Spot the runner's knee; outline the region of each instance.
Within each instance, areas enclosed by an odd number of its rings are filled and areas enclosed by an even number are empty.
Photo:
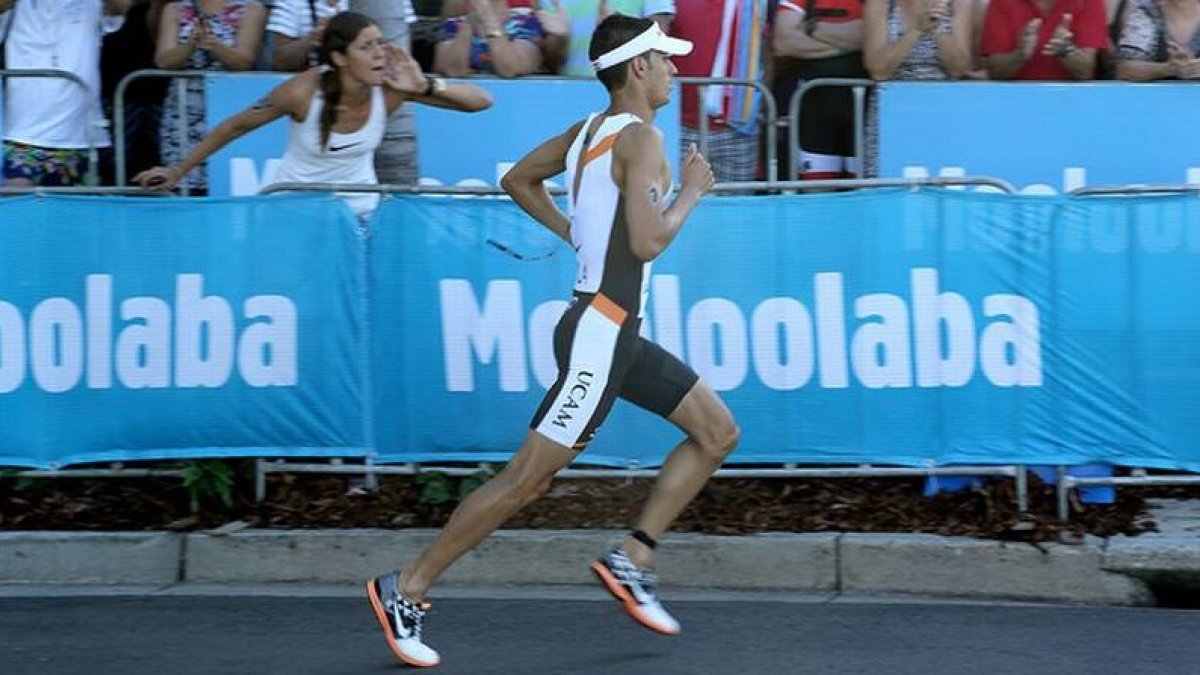
[[[553,475],[540,478],[533,477],[522,481],[519,491],[522,508],[538,500],[548,491],[553,479]]]
[[[547,492],[555,475],[543,475],[527,467],[524,470],[510,466],[497,478],[506,482],[508,486],[508,491],[519,504],[523,507],[535,501]]]
[[[740,429],[730,417],[726,416],[721,419],[709,425],[700,433],[695,435],[693,439],[705,454],[718,461],[723,461],[733,449],[735,449],[740,439]]]

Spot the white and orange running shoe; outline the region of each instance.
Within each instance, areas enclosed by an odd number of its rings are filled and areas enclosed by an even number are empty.
[[[392,572],[370,580],[366,584],[366,592],[375,615],[385,634],[389,647],[400,660],[411,666],[429,668],[440,664],[440,654],[422,642],[423,619],[431,606],[427,603],[416,604],[404,598],[399,589],[399,572]]]
[[[675,635],[680,634],[681,626],[667,611],[658,599],[656,591],[657,581],[654,574],[636,567],[622,548],[618,547],[593,563],[590,567],[606,589],[620,602],[626,613],[638,623],[651,630],[664,635]]]

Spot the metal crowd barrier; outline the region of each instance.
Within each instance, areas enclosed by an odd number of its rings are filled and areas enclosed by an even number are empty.
[[[778,179],[778,163],[776,141],[778,118],[778,107],[773,95],[769,88],[760,81],[731,78],[699,77],[679,77],[675,79],[681,87],[697,87],[700,152],[708,157],[708,144],[709,122],[704,103],[707,86],[729,86],[753,88],[760,93],[763,104],[763,124],[765,129],[767,181],[774,181]]]
[[[125,102],[126,92],[131,83],[139,79],[154,78],[170,78],[174,80],[173,93],[178,99],[178,111],[176,120],[179,137],[185,145],[181,150],[186,150],[188,139],[187,109],[188,105],[186,85],[183,78],[204,78],[207,74],[203,71],[195,71],[152,69],[144,69],[130,73],[121,79],[114,92],[113,113],[116,185],[120,187],[126,187],[126,175],[127,159],[126,155]],[[181,182],[180,188],[184,197],[189,193],[185,182]]]
[[[1074,189],[1069,192],[1069,196],[1122,196],[1152,194],[1179,194],[1195,192],[1200,192],[1200,184],[1163,184],[1159,185],[1102,186],[1087,186]]]
[[[7,195],[11,196],[32,194],[42,196],[52,194],[64,194],[112,196],[149,196],[154,197],[169,196],[171,193],[165,191],[133,187],[74,186],[64,187],[34,186],[28,187],[0,186],[0,196]]]
[[[1006,477],[1014,479],[1018,511],[1024,514],[1028,509],[1028,488],[1027,473],[1024,466],[967,466],[918,468],[910,467],[890,467],[862,464],[854,466],[800,467],[796,464],[785,464],[778,468],[721,468],[713,474],[713,478],[866,478],[905,477],[922,478],[965,475],[976,476]],[[492,471],[494,465],[485,462],[470,466],[442,466],[408,463],[397,465],[380,465],[367,458],[360,464],[348,464],[338,458],[326,464],[257,459],[255,469],[255,499],[260,503],[265,500],[267,475],[273,473],[286,474],[307,473],[363,475],[369,488],[376,488],[379,475],[418,475],[424,473],[441,473],[452,476],[469,476]],[[567,468],[557,473],[555,477],[570,479],[595,478],[652,478],[658,475],[659,469],[642,469],[636,462],[625,468]]]
[[[818,78],[803,82],[792,95],[788,105],[788,143],[790,159],[789,164],[789,179],[793,179],[798,175],[801,144],[800,135],[800,125],[803,96],[811,90],[822,87],[852,87],[854,117],[856,172],[858,178],[864,178],[865,148],[865,100],[867,88],[875,85],[874,80],[855,78]]]
[[[1018,190],[1010,183],[1002,179],[985,176],[849,179],[735,182],[717,183],[711,191],[715,194],[757,192],[780,192],[842,189],[946,187],[975,185],[992,187],[1013,195]],[[373,185],[334,183],[312,183],[282,182],[264,186],[258,193],[263,195],[288,192],[376,193],[381,194],[403,194],[441,196],[506,196],[504,190],[498,187],[480,186],[447,186]],[[547,188],[551,194],[567,194],[564,187]]]
[[[85,81],[73,72],[56,69],[5,69],[0,71],[0,85],[8,78],[58,78],[67,80],[79,86],[84,92],[89,120],[85,127],[85,131],[88,147],[88,168],[84,180],[86,185],[94,186],[99,184],[99,156],[96,135],[96,125],[103,123],[104,117],[101,111],[95,108],[95,97]]]

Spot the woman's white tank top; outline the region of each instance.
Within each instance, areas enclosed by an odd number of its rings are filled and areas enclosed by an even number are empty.
[[[320,147],[320,119],[324,98],[319,89],[314,95],[304,122],[293,122],[285,155],[275,177],[275,182],[307,182],[373,184],[378,182],[374,166],[375,151],[381,144],[387,120],[386,99],[381,87],[372,87],[370,114],[362,127],[351,133],[331,132],[327,146]],[[374,210],[379,200],[378,194],[339,193],[360,217]]]

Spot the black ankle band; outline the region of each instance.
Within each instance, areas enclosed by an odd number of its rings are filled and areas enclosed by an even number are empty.
[[[633,529],[630,536],[635,540],[643,544],[652,550],[657,549],[658,542],[643,531],[639,529]]]

